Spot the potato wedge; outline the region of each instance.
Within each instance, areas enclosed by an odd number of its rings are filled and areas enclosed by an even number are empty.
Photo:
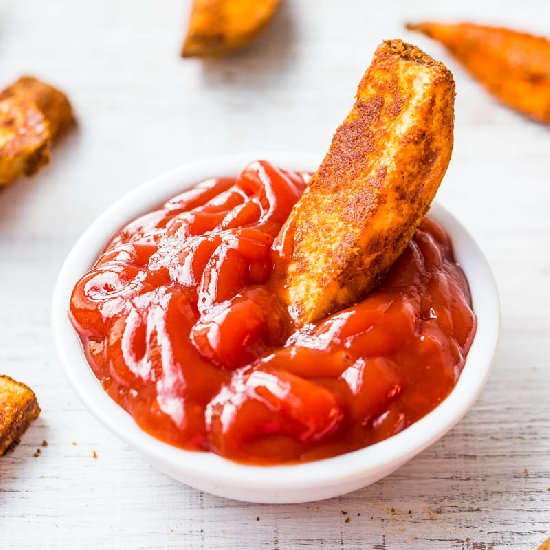
[[[426,213],[444,175],[452,153],[454,116],[454,80],[449,70],[417,48],[397,40],[390,40],[378,47],[371,65],[360,82],[354,107],[336,133],[326,156],[280,232],[276,243],[283,265],[281,280],[277,284],[296,326],[301,326],[319,319],[358,300],[376,285],[406,247],[420,221]]]
[[[17,443],[32,421],[39,416],[40,410],[35,394],[29,387],[22,383],[18,382],[7,376],[0,375],[0,456]]]
[[[447,24],[432,22],[407,24],[408,29],[418,31],[442,43],[453,56],[495,97],[506,105],[542,123],[550,124],[550,40],[507,28],[484,26],[469,23]]]
[[[49,124],[41,111],[37,108],[35,104],[13,98],[0,99],[0,185],[4,185],[24,175],[31,175],[49,161],[49,153],[50,133]]]
[[[75,123],[75,119],[71,105],[66,95],[56,88],[31,76],[22,76],[15,82],[0,92],[0,99],[11,97],[28,102],[33,102],[42,112],[48,121],[52,139],[55,140],[63,134]]]
[[[224,55],[249,44],[252,40],[267,24],[276,12],[282,0],[194,0],[191,11],[187,34],[181,52],[183,57],[214,57]]]

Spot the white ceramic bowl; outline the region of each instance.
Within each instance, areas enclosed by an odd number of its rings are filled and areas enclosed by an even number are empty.
[[[64,371],[70,383],[86,407],[109,429],[138,450],[163,472],[188,485],[220,496],[247,501],[269,503],[286,503],[319,500],[340,495],[368,485],[389,474],[440,438],[460,420],[475,401],[488,375],[497,342],[499,327],[499,301],[494,279],[484,256],[474,240],[450,213],[435,203],[429,214],[444,226],[451,236],[457,259],[468,277],[478,322],[477,332],[460,379],[450,395],[429,414],[402,432],[380,443],[339,456],[310,463],[284,466],[249,466],[232,462],[214,454],[185,451],[156,440],[138,427],[131,416],[115,403],[104,391],[87,363],[79,340],[67,317],[70,294],[75,283],[90,267],[112,235],[128,221],[158,206],[165,200],[202,180],[212,177],[237,175],[251,160],[265,159],[288,169],[312,170],[319,162],[314,156],[294,153],[261,151],[197,162],[172,171],[140,186],[107,209],[80,238],[68,256],[60,272],[53,298],[53,325],[56,343]]]

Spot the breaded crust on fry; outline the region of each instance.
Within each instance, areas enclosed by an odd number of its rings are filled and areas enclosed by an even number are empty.
[[[0,92],[0,100],[10,97],[29,102],[33,102],[42,112],[48,121],[52,139],[55,140],[67,131],[75,122],[74,114],[70,103],[67,96],[62,92],[56,88],[31,76],[22,76],[15,82]]]
[[[32,103],[12,98],[0,99],[0,185],[4,185],[24,175],[31,175],[41,166],[49,161],[49,148],[50,134],[49,125],[42,112]]]
[[[375,286],[403,251],[430,205],[448,165],[452,153],[454,114],[454,80],[449,70],[417,48],[395,39],[379,45],[372,63],[359,85],[354,107],[337,131],[327,154],[281,231],[276,244],[286,265],[278,288],[297,326],[313,322],[356,301]]]
[[[438,41],[495,97],[508,106],[542,123],[550,124],[550,39],[506,28],[464,23],[449,24],[433,22],[407,23],[407,29],[418,31]]]
[[[276,12],[282,0],[194,0],[191,11],[187,34],[181,52],[183,57],[214,57],[224,55],[248,44],[267,24]]]
[[[0,457],[11,447],[17,443],[32,421],[38,417],[40,410],[36,396],[32,390],[24,384],[16,381],[7,376],[0,375]]]

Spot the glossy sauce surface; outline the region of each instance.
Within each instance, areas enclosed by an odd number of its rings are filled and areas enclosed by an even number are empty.
[[[260,160],[246,168],[239,177],[205,181],[124,227],[109,243],[91,270],[74,286],[69,312],[93,371],[111,397],[127,410],[142,428],[161,440],[190,450],[211,451],[238,461],[262,464],[307,461],[358,449],[396,434],[432,410],[449,394],[460,376],[476,327],[467,280],[455,261],[449,236],[433,221],[426,217],[409,245],[379,287],[360,302],[297,332],[273,290],[278,267],[283,260],[276,236],[305,187],[308,175],[282,170]]]

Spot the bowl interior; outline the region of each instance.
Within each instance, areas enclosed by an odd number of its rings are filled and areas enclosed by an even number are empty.
[[[182,167],[141,185],[108,208],[88,229],[77,242],[62,266],[53,296],[52,313],[54,334],[64,373],[84,404],[106,427],[168,471],[180,473],[176,476],[193,484],[192,479],[209,478],[215,485],[252,486],[261,491],[280,491],[287,487],[298,490],[321,484],[336,487],[368,474],[373,475],[383,470],[387,473],[434,442],[459,421],[476,399],[488,375],[498,336],[499,322],[499,305],[497,291],[491,271],[483,254],[471,236],[449,212],[435,202],[429,214],[448,231],[453,241],[456,256],[468,279],[478,323],[476,334],[460,379],[451,394],[430,413],[402,432],[384,441],[350,453],[310,463],[279,466],[252,466],[235,463],[211,453],[185,451],[161,442],[141,430],[130,416],[105,393],[85,359],[79,339],[67,316],[69,300],[74,283],[88,270],[112,235],[128,221],[158,206],[165,200],[206,178],[237,175],[251,160],[265,159],[287,169],[311,170],[320,160],[317,156],[290,152],[257,151],[244,154],[201,161]]]

